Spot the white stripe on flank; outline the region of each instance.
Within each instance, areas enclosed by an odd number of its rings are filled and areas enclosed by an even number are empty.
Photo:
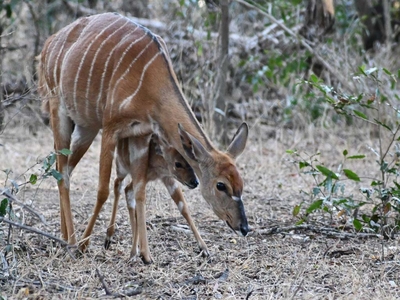
[[[144,52],[150,45],[153,41],[151,39],[151,42],[146,45],[146,46],[130,64],[123,74],[119,77],[115,84],[113,88],[110,106],[110,114],[112,113],[112,109],[114,101],[114,95],[119,82],[120,82],[129,71],[132,66]],[[112,75],[110,78],[112,80],[117,70],[123,59],[127,53],[133,46],[134,45],[143,39],[148,35],[144,31],[144,35],[132,42],[129,46],[124,52],[119,61],[116,68],[114,68]]]
[[[123,37],[121,41],[116,45],[114,47],[109,54],[106,61],[102,74],[99,92],[96,103],[96,112],[98,120],[101,120],[100,111],[100,102],[102,97],[102,93],[104,86],[105,76],[107,69],[108,65],[115,50],[129,38],[130,38],[130,34],[134,33],[139,27],[136,27],[133,31]],[[112,75],[114,73],[117,68],[118,67],[114,67]],[[112,77],[111,75],[110,80]]]
[[[91,81],[94,65],[98,55],[103,47],[107,42],[110,39],[116,34],[120,31],[129,23],[130,23],[128,19],[123,25],[116,30],[105,39],[102,42],[96,51],[94,57],[93,57],[90,69],[86,87],[85,99],[89,99],[89,93]],[[89,116],[89,109],[88,111],[89,106],[87,106],[86,116]],[[100,94],[99,96],[101,99],[102,94],[102,90],[99,90]],[[97,110],[97,101],[96,103],[96,112]],[[98,120],[100,121],[99,117]]]
[[[64,38],[61,47],[58,52],[54,66],[53,75],[53,79],[55,84],[57,84],[57,68],[59,59],[63,50],[65,46],[66,40],[68,39]],[[65,33],[64,33],[67,38],[73,28],[73,26],[70,26],[70,29]]]
[[[140,89],[142,85],[144,76],[146,71],[148,68],[159,55],[163,53],[161,52],[157,52],[153,57],[144,67],[142,71],[141,76],[139,80],[139,83],[134,93],[125,99],[123,101],[120,105],[119,110],[121,111],[126,105],[130,103],[135,96],[136,96]],[[147,46],[146,48],[142,51],[146,50]]]
[[[63,71],[65,67],[67,61],[72,51],[84,35],[89,28],[90,23],[94,21],[96,18],[97,17],[92,17],[85,27],[80,33],[74,44],[68,49],[65,55],[61,64],[60,71],[60,95],[63,96],[64,94],[63,82],[63,78],[64,72]]]
[[[46,77],[50,78],[51,71],[50,70],[50,64],[51,60],[49,56],[48,57],[49,53],[51,56],[53,52],[49,52],[52,45],[55,43],[56,43],[57,45],[56,40],[58,36],[58,35],[54,37],[49,45],[48,44],[47,50],[44,57],[46,60],[46,66],[42,66],[46,68]],[[53,51],[55,49],[56,49],[54,45]]]
[[[85,60],[88,53],[90,49],[93,44],[100,36],[104,34],[105,31],[121,19],[116,19],[116,20],[109,24],[104,28],[91,40],[84,53],[80,61],[80,62],[75,78],[74,82],[73,95],[73,102],[75,110],[76,112],[77,110],[77,103],[76,99],[77,91],[77,86],[79,78],[80,73]],[[88,111],[89,101],[86,101],[86,111]]]

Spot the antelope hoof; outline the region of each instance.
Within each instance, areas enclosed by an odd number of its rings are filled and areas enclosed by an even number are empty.
[[[107,250],[109,250],[111,243],[111,237],[107,236],[106,237],[104,244],[104,248]]]
[[[153,263],[153,260],[150,258],[146,258],[143,256],[141,256],[141,258],[143,262],[145,265],[149,265]]]
[[[81,253],[85,253],[87,250],[89,245],[89,241],[87,240],[85,241],[81,243],[80,242],[79,248],[78,248]]]
[[[202,249],[201,247],[200,249],[200,253],[203,258],[209,257],[210,255],[210,254],[207,248]]]

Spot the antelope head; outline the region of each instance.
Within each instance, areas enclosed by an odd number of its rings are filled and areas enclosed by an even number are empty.
[[[200,141],[189,133],[185,131],[181,125],[179,125],[179,132],[184,150],[187,156],[198,164],[198,168],[200,172],[198,176],[201,184],[200,189],[203,197],[211,206],[214,213],[228,225],[233,231],[238,232],[245,237],[249,231],[242,198],[243,182],[235,166],[235,160],[243,151],[245,147],[248,135],[248,126],[244,122],[237,131],[225,153],[213,149],[210,151],[205,148]]]

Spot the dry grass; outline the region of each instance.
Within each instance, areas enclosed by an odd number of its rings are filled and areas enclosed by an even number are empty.
[[[264,235],[260,233],[262,229],[295,224],[296,220],[292,215],[293,206],[311,200],[299,191],[308,191],[314,186],[309,177],[299,175],[285,149],[299,149],[305,156],[321,151],[320,159],[328,168],[337,169],[343,149],[348,149],[350,154],[365,153],[368,159],[347,165],[361,176],[377,177],[377,169],[368,145],[377,148],[377,137],[365,127],[353,128],[320,129],[309,125],[308,108],[300,107],[291,116],[294,128],[303,127],[302,131],[256,125],[251,130],[251,139],[245,152],[239,159],[238,164],[246,182],[244,194],[246,212],[253,231],[247,239],[236,236],[215,216],[196,190],[184,190],[193,217],[212,255],[205,260],[197,252],[197,246],[192,235],[176,230],[177,226],[186,224],[160,184],[149,185],[147,214],[150,249],[155,262],[147,267],[139,260],[129,261],[131,235],[125,203],[121,200],[115,242],[107,252],[102,247],[111,210],[111,201],[107,202],[95,226],[88,253],[77,259],[71,258],[66,250],[45,237],[15,228],[11,230],[12,251],[6,257],[8,265],[5,269],[0,255],[0,296],[9,299],[74,299],[109,298],[96,270],[104,277],[104,283],[114,293],[128,293],[139,290],[138,299],[390,299],[400,298],[399,261],[398,240],[390,241],[351,239],[341,240],[306,231],[290,232],[286,234]],[[12,120],[0,137],[0,169],[14,170],[10,177],[20,183],[27,181],[31,172],[39,172],[37,161],[43,159],[53,148],[52,131],[39,125],[35,114],[30,119],[16,115],[9,109],[7,118]],[[190,98],[208,101],[214,74],[206,76],[215,58],[213,44],[207,49],[207,41],[193,39],[193,46],[188,50],[170,38],[169,47],[186,92],[194,96]],[[285,86],[265,82],[266,87],[254,95],[250,86],[242,80],[231,86],[238,94],[232,102],[240,101],[245,110],[260,122],[272,124],[281,124],[282,113],[275,115],[270,103],[281,109],[288,108],[295,97],[292,88],[302,75],[291,71],[289,84]],[[79,239],[94,207],[98,174],[99,137],[74,172],[71,184],[74,220]],[[59,215],[58,194],[55,180],[47,179],[39,184],[22,188],[17,196],[45,216],[49,224],[45,226],[26,212],[14,206],[17,215],[24,223],[59,237]],[[349,77],[366,61],[367,68],[378,65],[393,70],[397,68],[399,56],[382,50],[372,58],[355,52],[347,37],[326,46],[320,51],[333,67]],[[9,54],[4,63],[3,74],[17,82],[22,73],[29,82],[30,72],[26,62],[32,51],[28,49]],[[246,72],[238,69],[238,58],[233,50],[232,62],[238,79],[257,72],[263,63],[257,60],[248,64]],[[204,18],[195,11],[188,15],[184,21],[203,29]],[[7,235],[10,227],[0,222],[0,253],[5,253]],[[163,11],[164,21],[177,30],[185,31],[187,23],[182,24]],[[282,35],[283,42],[267,46],[279,53],[281,44],[293,47],[293,41]],[[245,20],[232,17],[232,29],[242,28]],[[357,185],[349,185],[345,190],[360,198]],[[11,186],[4,173],[0,172],[0,187]],[[246,26],[248,36],[256,35],[253,21]],[[196,42],[201,42],[204,47],[204,56],[197,56]],[[321,125],[335,126],[327,118],[321,117]],[[259,47],[248,53],[249,57],[261,54]],[[368,92],[371,87],[359,85],[355,89]],[[335,79],[327,75],[326,81],[335,85]],[[168,39],[168,33],[156,32]],[[23,34],[18,40],[34,34]],[[198,83],[194,80],[198,77],[204,80]],[[23,64],[16,69],[14,62]],[[249,13],[240,7],[240,13]],[[24,16],[19,22],[30,19]],[[270,55],[262,58],[269,61]]]
[[[303,149],[310,153],[320,149],[322,161],[329,165],[338,162],[343,148],[352,149],[361,143],[361,149],[371,142],[365,132],[331,133],[310,128],[306,131],[292,131],[276,128],[257,127],[252,129],[251,141],[238,163],[246,181],[245,194],[246,210],[250,224],[254,230],[248,238],[236,237],[209,209],[197,191],[184,190],[198,227],[211,252],[211,257],[204,259],[198,254],[194,237],[174,228],[185,223],[164,189],[158,183],[148,187],[148,227],[150,247],[155,263],[146,267],[139,259],[129,262],[130,232],[125,204],[122,200],[117,218],[118,228],[114,243],[109,251],[102,249],[112,201],[107,202],[95,227],[88,254],[73,260],[65,250],[48,238],[13,228],[10,241],[15,249],[7,255],[9,270],[2,270],[0,282],[1,296],[12,299],[35,298],[72,298],[87,299],[105,296],[105,289],[96,273],[97,268],[112,293],[130,293],[135,290],[140,291],[138,299],[357,299],[397,299],[400,295],[398,241],[363,240],[357,239],[340,240],[309,232],[295,232],[266,236],[259,233],[260,229],[293,224],[296,220],[290,215],[294,205],[308,200],[299,193],[300,189],[308,190],[313,182],[298,175],[285,153],[285,149]],[[14,170],[12,177],[24,172],[40,158],[46,156],[52,148],[52,136],[48,128],[41,128],[34,138],[23,125],[8,129],[0,137],[0,153],[1,169],[9,168]],[[96,193],[99,144],[99,137],[76,170],[71,184],[74,218],[79,238],[93,209]],[[17,208],[16,212],[25,223],[57,236],[59,231],[58,195],[55,181],[47,179],[38,186],[27,186],[17,196],[44,214],[49,223],[47,227]],[[0,227],[4,234],[8,232],[8,226],[1,222]],[[4,186],[5,175],[1,174],[0,181]],[[4,254],[5,238],[0,244]],[[386,260],[381,261],[382,251]],[[360,172],[366,171],[361,164]]]

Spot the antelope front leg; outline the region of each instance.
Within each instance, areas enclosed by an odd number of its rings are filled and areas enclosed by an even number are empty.
[[[95,223],[103,205],[106,201],[108,197],[109,193],[109,185],[114,154],[116,142],[112,134],[104,130],[102,139],[100,159],[99,178],[99,183],[97,196],[97,200],[95,205],[93,214],[89,221],[80,243],[80,251],[85,252],[89,244],[89,238],[92,232]]]
[[[71,245],[76,244],[76,239],[70,203],[70,195],[69,191],[70,187],[69,180],[68,161],[68,157],[58,154],[56,158],[56,168],[59,173],[62,174],[62,179],[57,182],[58,186],[60,202],[60,209],[61,229],[62,237]],[[70,148],[73,124],[70,118],[60,111],[60,100],[58,97],[54,97],[52,102],[50,102],[50,120],[54,138],[54,148],[56,152],[61,150]]]
[[[204,256],[209,256],[209,252],[207,247],[205,243],[201,237],[192,219],[185,199],[181,189],[177,183],[173,178],[164,178],[163,182],[167,189],[171,197],[177,206],[181,214],[187,221],[193,233],[201,251]]]

